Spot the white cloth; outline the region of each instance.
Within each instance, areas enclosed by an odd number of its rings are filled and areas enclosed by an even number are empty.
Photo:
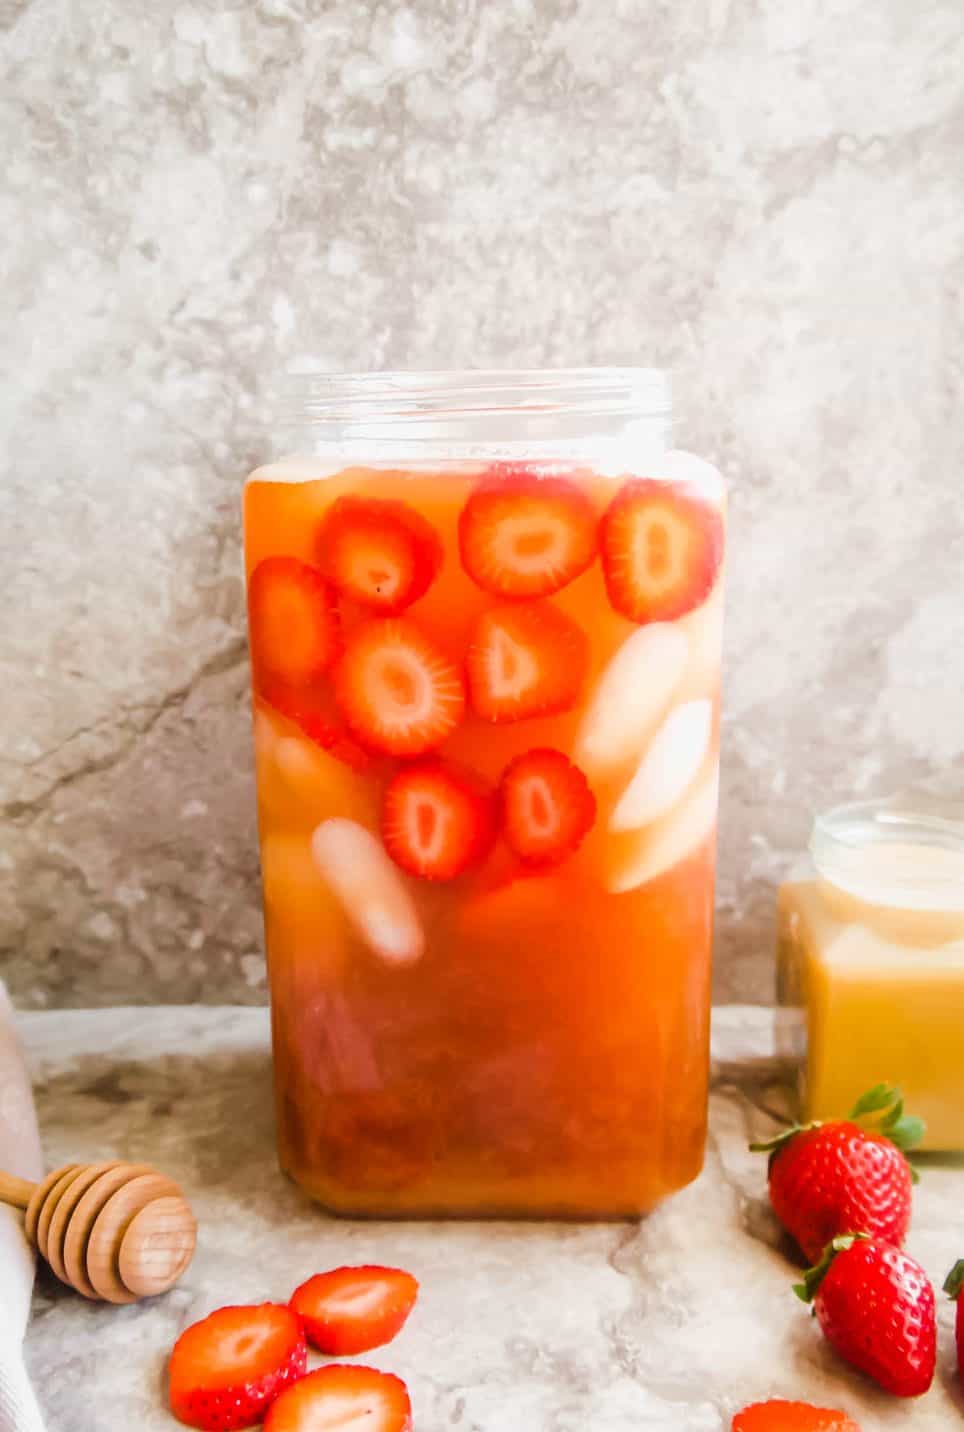
[[[22,1346],[28,1317],[35,1265],[34,1256],[24,1236],[22,1212],[0,1204],[0,1432],[43,1432],[43,1421],[24,1366]],[[4,986],[0,982],[0,1170],[35,1181],[42,1176],[42,1155],[30,1084],[14,1023],[13,1013]]]

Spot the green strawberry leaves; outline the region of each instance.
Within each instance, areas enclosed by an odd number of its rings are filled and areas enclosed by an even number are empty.
[[[959,1259],[948,1274],[943,1285],[943,1289],[951,1299],[957,1300],[964,1287],[964,1259]]]
[[[867,1240],[869,1236],[865,1233],[852,1233],[837,1236],[827,1244],[820,1261],[806,1271],[802,1282],[793,1285],[793,1291],[804,1303],[811,1303],[837,1254],[849,1250],[856,1242]]]
[[[862,1095],[854,1105],[847,1118],[870,1131],[888,1138],[905,1155],[922,1141],[927,1127],[922,1119],[905,1113],[903,1097],[898,1087],[885,1083],[879,1083]],[[823,1121],[818,1120],[807,1124],[796,1123],[769,1140],[749,1144],[750,1151],[769,1153],[769,1169],[783,1147],[800,1133],[819,1127]],[[920,1181],[916,1170],[910,1166],[912,1180],[915,1184]]]

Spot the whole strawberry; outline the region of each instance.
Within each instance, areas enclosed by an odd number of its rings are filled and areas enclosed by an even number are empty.
[[[907,1254],[881,1240],[858,1233],[837,1237],[829,1244],[820,1262],[806,1273],[804,1282],[793,1289],[803,1301],[813,1302],[814,1311],[825,1337],[843,1359],[873,1379],[886,1391],[898,1397],[918,1397],[927,1391],[933,1379],[936,1359],[936,1315],[934,1291],[923,1268]]]
[[[770,1142],[751,1144],[752,1150],[769,1152],[769,1196],[775,1214],[811,1263],[818,1261],[828,1242],[838,1235],[859,1230],[901,1247],[910,1224],[912,1183],[917,1180],[903,1152],[919,1142],[925,1130],[921,1120],[904,1115],[900,1091],[880,1084],[860,1099],[847,1119],[790,1128]]]
[[[945,1280],[943,1287],[945,1292],[956,1302],[956,1340],[957,1360],[959,1376],[964,1380],[964,1258],[957,1261]]]

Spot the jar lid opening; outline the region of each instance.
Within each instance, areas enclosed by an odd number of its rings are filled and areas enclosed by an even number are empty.
[[[809,846],[819,876],[868,903],[895,908],[938,911],[964,911],[964,799],[955,803],[924,793],[912,793],[843,805],[817,817]]]

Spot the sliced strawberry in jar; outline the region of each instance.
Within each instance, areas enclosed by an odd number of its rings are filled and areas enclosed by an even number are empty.
[[[431,524],[415,509],[400,501],[347,496],[337,499],[321,523],[316,544],[323,571],[337,590],[385,616],[399,613],[423,595],[439,572],[443,555],[441,541]]]
[[[583,630],[569,617],[545,601],[501,605],[483,613],[472,627],[467,663],[468,686],[473,709],[483,719],[498,723],[554,714],[571,709],[581,695],[588,667],[588,642]]]
[[[675,620],[699,606],[712,590],[722,558],[723,530],[719,512],[681,485],[653,479],[638,479],[625,484],[601,519],[600,542],[605,582],[612,607],[637,624]]]
[[[371,767],[372,757],[349,734],[339,714],[329,685],[297,686],[274,681],[266,684],[263,695],[271,707],[297,725],[305,736],[321,749],[358,772],[363,772]]]
[[[512,469],[500,479],[489,479],[469,499],[459,517],[459,541],[463,567],[480,588],[496,595],[511,598],[529,598],[549,595],[569,584],[592,564],[596,554],[596,517],[589,499],[575,484],[564,479],[540,476],[525,470]]]
[[[440,745],[461,721],[465,706],[464,684],[457,666],[411,619],[399,618],[367,622],[353,633],[335,673],[335,692],[338,705],[351,731],[366,748],[397,756],[418,756]]]
[[[317,569],[292,557],[276,556],[263,560],[250,575],[248,591],[249,635],[256,686],[261,689],[272,680],[293,683],[308,682],[320,676],[332,665],[340,650],[340,632],[331,588]]]
[[[511,849],[526,863],[538,866],[552,865],[574,853],[594,823],[596,816],[596,801],[584,774],[562,752],[549,748],[537,748],[515,759],[506,769],[500,787],[504,837]]]
[[[316,1275],[304,1282],[293,1294],[290,1305],[302,1321],[309,1342],[322,1353],[335,1356],[353,1356],[387,1344],[398,1334],[414,1307],[419,1287],[417,1280],[404,1270],[377,1266],[341,1267]]]
[[[335,1363],[311,1372],[283,1394],[272,1406],[264,1423],[264,1432],[412,1432],[412,1410],[407,1388],[400,1378],[360,1365],[348,1365]]]
[[[382,836],[386,849],[398,865],[413,874],[432,880],[451,880],[483,859],[494,839],[493,801],[477,780],[457,767],[431,758],[399,770],[386,789],[382,817]]]
[[[296,1314],[287,1306],[269,1303],[259,1306],[224,1307],[189,1327],[176,1341],[169,1364],[169,1397],[173,1415],[188,1426],[204,1429],[234,1429],[251,1427],[261,1422],[267,1408],[282,1391],[305,1373],[307,1350],[303,1328]]]

